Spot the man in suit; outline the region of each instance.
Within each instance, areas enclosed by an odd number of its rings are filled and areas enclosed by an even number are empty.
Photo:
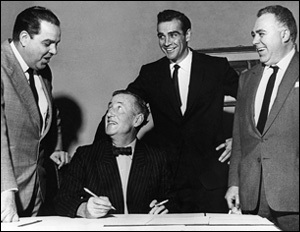
[[[228,164],[223,162],[229,158],[231,146],[227,147],[225,151],[218,148],[225,147],[225,140],[222,128],[222,121],[224,94],[236,97],[238,82],[238,75],[230,66],[226,58],[213,57],[198,53],[187,47],[191,37],[191,21],[183,14],[173,10],[166,10],[158,14],[157,32],[160,48],[166,56],[155,62],[142,66],[139,76],[126,89],[142,97],[150,106],[154,124],[153,138],[152,143],[162,148],[166,148],[174,179],[174,190],[177,194],[181,212],[224,212],[228,211],[227,205],[224,196],[227,186]],[[103,137],[104,128],[102,119],[94,139],[97,141]],[[174,87],[173,81],[176,75],[178,79],[179,90]],[[174,71],[176,64],[180,67]]]
[[[109,102],[108,109],[105,119],[105,131],[111,140],[103,140],[83,147],[79,147],[74,155],[63,180],[56,201],[56,210],[59,215],[73,217],[78,216],[88,218],[95,218],[102,217],[110,212],[118,214],[123,213],[148,213],[155,214],[168,212],[164,205],[158,206],[156,201],[170,200],[167,204],[171,207],[175,205],[169,194],[169,172],[167,168],[165,155],[159,150],[151,147],[137,139],[136,136],[140,128],[147,123],[147,119],[149,111],[145,103],[140,97],[125,90],[114,91],[111,101]],[[129,153],[125,154],[121,151],[117,152],[116,147],[124,149],[129,149]],[[94,193],[84,192],[85,187]]]
[[[51,153],[51,159],[61,167],[68,162],[68,154],[60,150],[59,119],[56,120],[56,112],[52,105],[52,76],[48,64],[53,55],[57,54],[57,48],[61,35],[59,19],[51,11],[42,7],[32,7],[23,11],[17,16],[13,31],[13,40],[5,41],[1,46],[1,222],[18,221],[19,216],[36,216],[45,197],[45,171],[43,167],[44,160],[48,160]],[[50,144],[52,134],[56,136],[57,144]]]
[[[292,14],[288,9],[281,6],[269,6],[260,10],[257,15],[257,19],[252,32],[253,43],[256,47],[261,63],[241,76],[239,85],[237,103],[235,114],[233,136],[233,149],[230,163],[229,186],[226,196],[229,208],[240,207],[244,213],[258,214],[271,220],[283,230],[294,230],[299,231],[299,54],[294,47],[297,34],[296,22]],[[271,79],[275,80],[273,88],[269,88]],[[270,92],[268,102],[266,95]]]

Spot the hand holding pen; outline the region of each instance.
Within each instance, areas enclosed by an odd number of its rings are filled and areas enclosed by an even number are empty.
[[[89,216],[93,218],[97,218],[105,216],[111,209],[116,210],[112,205],[108,197],[104,196],[98,196],[85,187],[84,190],[92,196],[94,197],[89,198],[88,202],[87,203],[86,208],[88,215]]]
[[[150,214],[165,214],[169,212],[166,208],[164,204],[168,202],[168,199],[160,202],[156,201],[158,200],[154,200],[150,203],[149,207],[152,208],[149,213]]]

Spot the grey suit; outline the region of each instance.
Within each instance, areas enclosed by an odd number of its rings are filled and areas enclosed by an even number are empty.
[[[299,212],[299,54],[297,51],[291,61],[284,75],[278,90],[277,96],[269,114],[262,136],[257,129],[254,119],[254,102],[255,96],[263,71],[262,65],[258,65],[240,77],[240,79],[234,124],[233,137],[233,147],[230,164],[229,181],[229,186],[239,186],[239,191],[242,210],[253,211],[258,204],[260,178],[261,176],[265,187],[265,193],[268,204],[272,210],[290,212]]]
[[[9,44],[10,41],[5,41],[1,46],[1,192],[7,190],[14,188],[18,188],[16,195],[17,207],[18,213],[26,210],[33,194],[35,184],[38,183],[43,197],[45,194],[45,171],[42,166],[45,158],[45,153],[51,152],[49,137],[51,125],[57,115],[53,108],[51,90],[52,92],[52,76],[49,66],[39,72],[40,79],[49,105],[46,120],[46,126],[42,136],[40,133],[40,118],[38,109],[31,90],[24,73]],[[57,120],[55,125],[58,125],[59,120]],[[51,146],[54,150],[55,145]]]

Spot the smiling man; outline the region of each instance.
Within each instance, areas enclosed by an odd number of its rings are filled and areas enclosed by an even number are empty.
[[[114,91],[111,101],[109,102],[108,109],[105,119],[105,130],[110,139],[99,141],[90,145],[79,147],[73,157],[70,165],[63,181],[56,200],[56,210],[59,215],[73,217],[97,218],[102,217],[110,213],[118,214],[139,213],[163,214],[173,210],[176,205],[170,193],[170,173],[168,169],[165,156],[163,152],[144,143],[136,138],[137,133],[142,126],[146,124],[149,111],[145,103],[140,97],[125,90]],[[159,206],[156,201],[164,201],[169,200],[167,204]],[[85,187],[95,194],[93,196],[84,191]]]
[[[13,31],[13,40],[9,39],[1,44],[1,222],[18,221],[20,216],[29,217],[38,215],[42,203],[45,198],[46,184],[44,162],[50,158],[59,165],[58,168],[69,162],[68,154],[62,151],[59,119],[52,103],[52,75],[48,64],[52,56],[57,55],[57,46],[61,38],[60,21],[51,11],[45,8],[36,6],[24,10],[17,16]]]
[[[235,114],[233,136],[233,147],[230,165],[229,186],[226,196],[229,208],[240,207],[244,213],[257,214],[274,222],[280,229],[288,231],[299,231],[299,54],[296,50],[297,27],[295,19],[289,9],[278,5],[264,7],[258,11],[256,22],[252,31],[253,43],[257,50],[261,63],[255,66],[240,77],[238,93],[238,99]]]
[[[142,66],[139,75],[126,89],[140,96],[150,105],[154,126],[146,141],[166,150],[172,170],[174,185],[174,191],[177,195],[180,206],[180,212],[227,212],[228,210],[224,196],[227,186],[228,165],[226,161],[230,156],[231,146],[226,146],[226,149],[218,149],[225,146],[225,138],[222,124],[224,95],[237,96],[238,76],[225,58],[214,57],[199,53],[188,47],[191,37],[191,22],[183,13],[172,10],[166,10],[158,13],[157,29],[158,43],[165,56],[158,61]],[[96,134],[95,141],[101,140],[105,128],[103,119]]]

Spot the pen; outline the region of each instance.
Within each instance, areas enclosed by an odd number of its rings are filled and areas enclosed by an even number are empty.
[[[19,225],[17,226],[20,227],[25,226],[37,223],[42,222],[42,220],[37,220],[32,222],[31,222]]]
[[[156,207],[160,206],[168,202],[170,200],[166,199],[168,200],[165,200],[159,203],[155,204],[155,208]]]
[[[98,196],[89,190],[90,189],[84,188],[85,191],[94,197],[98,197]],[[111,206],[111,209],[116,210],[114,206]]]

